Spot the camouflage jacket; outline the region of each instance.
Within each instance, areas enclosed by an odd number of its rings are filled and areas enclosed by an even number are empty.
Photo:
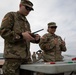
[[[22,15],[18,12],[10,12],[6,14],[3,19],[1,25],[1,36],[4,40],[4,57],[7,58],[20,58],[18,59],[22,58],[20,59],[26,59],[30,58],[30,51],[29,50],[30,46],[30,42],[27,42],[27,39],[25,42],[23,38],[21,38],[21,34],[23,32],[28,31],[32,31],[30,29],[30,25],[25,16]],[[19,39],[16,39],[16,37],[20,37]]]
[[[65,46],[60,43],[62,40],[62,38],[61,37],[54,34],[55,35],[49,34],[51,33],[47,33],[45,34],[44,34],[40,40],[39,47],[40,45],[40,47],[44,52],[43,57],[45,61],[58,61],[62,60],[62,56],[61,53],[62,51],[66,51],[66,46]],[[53,38],[58,38],[58,44],[56,46],[53,41],[55,39]]]

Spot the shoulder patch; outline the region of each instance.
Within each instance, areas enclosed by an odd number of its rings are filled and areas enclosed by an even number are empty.
[[[6,17],[2,19],[2,22],[8,19],[8,17]]]

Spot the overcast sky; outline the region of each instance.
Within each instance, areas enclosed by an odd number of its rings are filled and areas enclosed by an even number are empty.
[[[56,34],[61,36],[63,40],[65,38],[66,45],[67,47],[67,51],[62,54],[69,54],[76,55],[76,0],[64,0],[66,1],[62,0],[29,0],[33,2],[34,6],[33,9],[34,7],[34,11],[31,11],[29,15],[27,17],[28,21],[29,21],[31,26],[32,32],[40,29],[44,28],[44,30],[38,33],[42,36],[42,35],[47,32],[47,23],[52,22],[56,22],[56,23],[58,27],[56,33]],[[17,11],[19,10],[19,6],[20,0],[1,0],[0,3],[0,24],[2,20],[2,19],[7,12],[13,11]],[[31,44],[31,52],[35,51],[40,50],[39,46],[34,44]],[[4,45],[3,42],[3,40],[0,36],[0,52],[3,52]]]

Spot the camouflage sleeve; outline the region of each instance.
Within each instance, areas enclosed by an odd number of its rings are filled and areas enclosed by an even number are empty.
[[[67,50],[66,47],[67,46],[61,46],[61,51],[65,51],[64,52]]]
[[[63,50],[64,52],[67,50],[66,46],[61,44],[60,47],[62,52]]]
[[[12,14],[11,13],[7,13],[4,17],[1,24],[1,33],[0,31],[1,37],[3,37],[5,39],[10,42],[15,42],[16,40],[17,42],[16,37],[20,37],[19,34],[17,34],[12,30],[14,22],[13,24],[14,20],[14,18]]]
[[[63,50],[65,52],[67,50],[66,45],[61,44],[60,47],[62,52]],[[62,40],[60,41],[63,41],[61,37],[58,37]]]
[[[49,40],[45,34],[40,40],[39,45],[41,49],[47,51],[45,50],[50,50],[55,47],[55,43],[54,45],[53,41]]]

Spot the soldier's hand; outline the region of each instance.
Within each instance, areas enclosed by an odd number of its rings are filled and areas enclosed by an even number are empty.
[[[58,43],[58,38],[54,38],[54,44],[57,45]]]
[[[40,39],[40,35],[39,34],[35,34],[35,40],[39,40]]]
[[[64,45],[65,45],[65,41],[62,40],[61,44]]]
[[[23,39],[28,41],[35,40],[32,36],[31,36],[29,31],[24,32],[22,33]]]

